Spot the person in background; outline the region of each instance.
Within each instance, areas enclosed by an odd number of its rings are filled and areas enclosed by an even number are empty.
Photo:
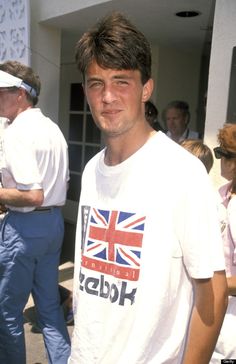
[[[169,103],[166,107],[163,112],[163,118],[166,124],[167,130],[167,136],[173,140],[178,143],[185,139],[199,139],[199,133],[195,131],[190,130],[188,126],[190,119],[190,114],[188,102],[176,100]]]
[[[158,110],[152,101],[149,100],[145,102],[145,116],[147,120],[153,128],[153,129],[157,131],[161,131],[164,132],[164,128],[161,125],[158,120]]]
[[[220,159],[221,165],[221,176],[225,178],[228,182],[219,188],[219,212],[226,264],[226,272],[228,288],[229,301],[227,310],[219,337],[212,357],[210,363],[213,364],[218,364],[224,359],[236,359],[236,124],[225,124],[222,129],[219,130],[218,136],[219,146],[214,149],[215,158]]]
[[[216,343],[227,305],[226,283],[222,245],[212,187],[205,169],[201,162],[161,132],[155,132],[145,117],[145,102],[150,99],[154,85],[151,75],[151,54],[150,45],[142,33],[122,14],[116,12],[107,15],[81,37],[76,46],[76,62],[82,75],[85,94],[95,123],[102,132],[106,147],[91,159],[84,168],[77,224],[74,281],[74,311],[75,325],[72,337],[72,348],[69,364],[138,364],[180,363],[185,364],[208,364]]]
[[[8,118],[9,124],[4,132],[3,141],[3,149],[6,163],[2,169],[2,182],[3,188],[0,188],[0,203],[5,205],[8,210],[1,224],[0,245],[0,363],[9,364],[26,364],[23,311],[31,292],[35,303],[39,323],[43,336],[49,363],[54,364],[66,364],[70,353],[70,340],[60,303],[58,285],[58,268],[64,231],[64,223],[61,208],[65,203],[69,176],[68,163],[68,151],[67,144],[58,126],[42,113],[40,109],[35,107],[38,101],[41,86],[39,77],[30,67],[15,61],[8,61],[0,65],[0,117]]]
[[[180,145],[201,160],[204,165],[206,169],[208,174],[213,166],[214,161],[213,154],[210,148],[205,144],[204,144],[202,140],[188,139],[181,141]]]

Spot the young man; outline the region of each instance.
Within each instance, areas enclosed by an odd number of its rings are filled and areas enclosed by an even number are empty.
[[[151,76],[151,54],[149,44],[143,35],[122,14],[114,13],[103,19],[95,28],[83,35],[76,47],[76,59],[84,80],[84,90],[95,122],[103,133],[106,148],[91,159],[84,170],[77,228],[74,285],[75,326],[69,364],[148,364],[178,363],[185,364],[207,364],[214,348],[227,305],[226,284],[221,238],[209,178],[202,163],[160,131],[156,132],[145,119],[145,102],[150,98],[153,88]]]
[[[9,61],[0,65],[0,116],[8,119],[9,125],[4,133],[4,141],[5,165],[2,171],[2,182],[3,188],[0,189],[0,204],[7,205],[8,211],[1,224],[0,245],[0,364],[26,364],[23,311],[31,292],[34,299],[38,315],[39,324],[42,331],[47,352],[49,364],[66,364],[70,353],[70,341],[60,304],[58,286],[58,269],[61,247],[63,239],[64,225],[60,207],[65,203],[68,179],[68,155],[66,142],[58,126],[43,114],[39,109],[34,107],[37,103],[40,90],[40,80],[31,68],[17,62]]]

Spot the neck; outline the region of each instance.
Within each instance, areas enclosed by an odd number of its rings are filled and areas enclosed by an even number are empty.
[[[181,137],[183,137],[185,139],[187,139],[188,138],[189,130],[187,127],[184,131],[179,134],[171,134],[171,139],[175,141],[176,142],[180,142],[180,138],[182,141]]]
[[[147,127],[144,130],[136,132],[131,135],[127,136],[128,135],[111,138],[105,138],[107,148],[105,154],[105,164],[112,166],[116,165],[121,163],[127,159],[142,147],[156,132],[147,123]]]
[[[32,108],[32,105],[28,105],[24,107],[19,107],[17,110],[17,111],[13,116],[9,118],[11,124],[13,122],[18,115],[27,110]]]

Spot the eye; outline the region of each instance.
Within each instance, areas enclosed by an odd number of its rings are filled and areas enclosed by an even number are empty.
[[[96,81],[92,81],[88,83],[88,88],[98,88],[102,86],[102,82],[100,81],[94,80]]]
[[[117,80],[117,84],[120,85],[128,85],[128,81],[126,80]]]

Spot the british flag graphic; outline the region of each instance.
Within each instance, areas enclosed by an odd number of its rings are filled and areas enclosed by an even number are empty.
[[[145,217],[139,216],[135,213],[131,213],[120,211],[111,211],[92,208],[87,228],[88,233],[84,246],[82,260],[82,266],[86,268],[127,280],[134,281],[138,280],[140,268],[140,264],[142,244],[145,222]]]

